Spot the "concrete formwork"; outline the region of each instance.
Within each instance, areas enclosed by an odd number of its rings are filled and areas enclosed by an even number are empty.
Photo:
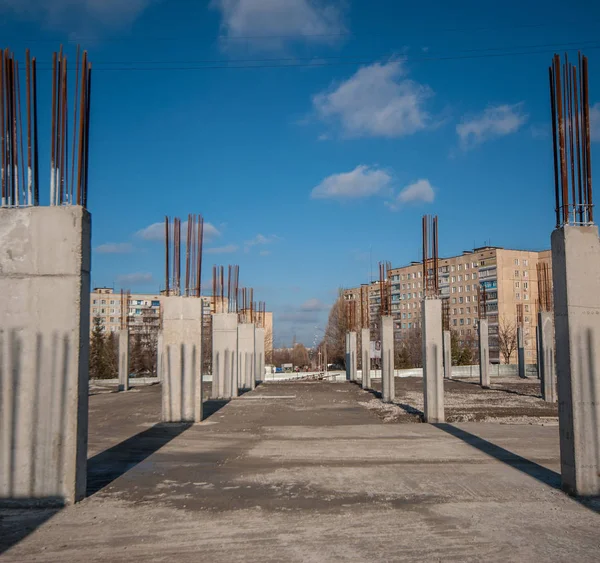
[[[556,366],[558,389],[562,487],[571,494],[586,496],[600,494],[600,293],[599,289],[600,271],[600,245],[597,226],[565,226],[554,231],[551,236],[555,331],[556,337]]]
[[[213,369],[212,394],[213,398],[229,399],[238,396],[238,343],[238,317],[236,313],[219,313],[213,315],[213,338],[212,363]]]
[[[251,323],[238,324],[238,387],[241,389],[254,389],[256,385],[255,380],[255,325]]]
[[[163,372],[162,377],[162,421],[167,422],[201,422],[202,415],[202,300],[198,298],[171,296],[162,299]]]
[[[370,329],[364,327],[361,331],[361,350],[362,372],[362,378],[361,385],[363,389],[370,389],[371,385],[370,378],[371,361],[370,356]]]
[[[30,502],[60,504],[75,502],[84,498],[86,489],[87,437],[88,426],[90,263],[91,215],[80,206],[0,209],[0,500],[26,504]]]
[[[394,372],[394,343],[393,320],[392,316],[382,316],[380,320],[381,359],[382,371],[382,398],[383,402],[390,403],[394,401],[395,397]]]
[[[265,376],[265,328],[256,328],[255,331],[255,384],[262,382]]]
[[[451,331],[443,331],[443,349],[444,371],[444,377],[448,379],[452,379],[452,361],[451,338]]]
[[[443,356],[442,311],[442,301],[438,298],[427,298],[422,301],[422,341],[423,375],[424,411],[425,421],[431,423],[445,422],[444,409]]]
[[[129,390],[129,329],[124,329],[119,332],[119,345],[118,352],[119,356],[118,371],[118,378],[119,380],[118,391],[125,391]]]
[[[524,378],[526,377],[525,373],[526,369],[525,362],[524,334],[522,327],[517,327],[517,340],[518,362],[518,371],[519,377]]]
[[[479,364],[480,384],[482,388],[490,388],[490,375],[489,352],[489,340],[488,323],[487,319],[479,319],[478,328],[479,360]]]
[[[541,311],[538,314],[538,342],[539,346],[538,367],[538,371],[541,382],[541,386],[542,398],[548,402],[556,403],[555,373],[554,350],[554,328],[553,313]]]

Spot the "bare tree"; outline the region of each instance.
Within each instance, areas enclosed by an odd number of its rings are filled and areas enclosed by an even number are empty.
[[[517,329],[515,323],[508,321],[504,316],[500,320],[498,330],[498,345],[501,353],[504,359],[504,364],[509,364],[511,357],[517,346]]]
[[[268,365],[273,364],[274,360],[273,355],[273,333],[272,328],[266,328],[265,331],[265,364]]]
[[[305,346],[301,343],[297,343],[294,347],[292,353],[292,362],[295,366],[304,367],[309,365],[309,359],[308,352]]]
[[[325,332],[324,342],[326,346],[328,363],[335,363],[345,365],[345,339],[348,328],[345,312],[345,303],[342,292],[340,289],[338,298],[332,307],[329,314],[328,323]]]

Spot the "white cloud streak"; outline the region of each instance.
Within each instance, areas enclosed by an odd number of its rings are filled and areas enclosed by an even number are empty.
[[[164,222],[156,222],[136,232],[135,236],[143,240],[150,241],[164,241],[165,235],[165,226]],[[204,240],[209,241],[221,235],[220,231],[213,225],[205,221],[204,226]],[[182,234],[185,234],[187,230],[187,221],[183,221],[181,228]]]
[[[464,117],[461,123],[456,126],[456,131],[460,141],[461,148],[467,150],[475,147],[489,140],[511,134],[519,130],[522,125],[528,120],[528,116],[523,110],[523,102],[511,105],[507,104],[487,107],[481,114],[468,117]]]
[[[205,248],[203,253],[210,254],[221,254],[234,253],[238,251],[239,247],[233,243],[228,245],[221,246],[219,247]]]
[[[343,19],[342,2],[329,0],[211,0],[210,7],[221,13],[221,35],[222,45],[228,49],[237,46],[245,48],[250,47],[256,50],[281,50],[286,44],[301,40],[308,43],[321,44],[333,44],[339,41],[345,30]]]
[[[95,248],[95,252],[103,254],[124,254],[133,252],[134,248],[131,243],[105,243]]]
[[[390,185],[392,178],[389,173],[376,167],[372,167],[365,165],[360,165],[350,172],[334,174],[326,178],[311,191],[311,198],[316,199],[355,199],[367,197],[379,194]]]
[[[376,137],[395,138],[413,134],[431,125],[431,116],[425,108],[426,101],[433,96],[433,91],[427,86],[406,78],[406,71],[402,61],[392,61],[385,64],[377,63],[361,68],[347,80],[313,96],[313,106],[317,116],[325,122],[333,126],[345,138]]]

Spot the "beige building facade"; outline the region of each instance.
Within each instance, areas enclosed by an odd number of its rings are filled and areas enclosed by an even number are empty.
[[[439,259],[438,266],[440,296],[448,302],[450,327],[461,340],[476,339],[479,313],[487,317],[490,334],[490,361],[497,363],[504,360],[500,352],[498,335],[501,328],[517,328],[517,307],[522,305],[526,363],[537,363],[536,336],[538,300],[537,264],[546,262],[550,267],[551,255],[549,250],[541,252],[509,249],[487,246],[464,252],[460,255]],[[423,297],[422,262],[413,262],[406,266],[391,269],[389,273],[391,292],[391,313],[394,318],[395,337],[401,340],[409,331],[421,328],[421,301]],[[376,327],[380,301],[379,282],[373,282],[369,287],[369,321],[372,328]],[[360,299],[360,287],[344,290],[344,299]],[[485,311],[479,311],[478,291],[484,288],[486,296]],[[511,362],[516,362],[516,349],[511,356]]]

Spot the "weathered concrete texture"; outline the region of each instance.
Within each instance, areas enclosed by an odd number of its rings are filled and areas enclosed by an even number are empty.
[[[361,331],[361,350],[362,372],[362,376],[361,385],[363,389],[370,389],[371,385],[370,376],[371,367],[370,350],[370,329],[364,327]]]
[[[163,378],[162,383],[163,397],[162,422],[198,422],[202,420],[202,391],[201,384],[202,362],[202,302],[199,298],[170,296],[162,299],[163,344]]]
[[[263,381],[265,377],[265,329],[256,327],[255,332],[255,385]]]
[[[380,328],[382,377],[382,400],[386,403],[390,403],[394,401],[395,397],[394,372],[394,344],[393,321],[393,317],[389,316],[382,316],[380,320]]]
[[[448,379],[452,379],[452,361],[451,338],[451,331],[443,331],[443,349],[444,371],[444,377]]]
[[[536,364],[537,370],[537,378],[541,380],[541,353],[540,342],[541,338],[540,333],[540,325],[536,326],[536,356],[537,360]],[[539,317],[538,322],[539,324]]]
[[[255,382],[255,325],[252,323],[243,323],[238,325],[238,387],[241,389],[255,389]]]
[[[436,423],[444,422],[444,408],[443,355],[442,312],[442,301],[438,298],[427,298],[422,301],[422,341],[423,375],[424,417],[425,422]]]
[[[119,384],[118,391],[125,391],[129,390],[129,372],[130,374],[129,365],[129,329],[124,329],[119,332],[119,351],[118,349],[119,357],[118,372]]]
[[[600,245],[597,226],[583,227],[565,226],[554,231],[551,236],[556,344],[556,367],[558,387],[560,434],[561,468],[563,486],[570,494],[585,495],[600,495],[600,293],[599,289],[600,271]]]
[[[66,503],[78,501],[85,496],[88,412],[90,251],[91,215],[80,206],[67,207],[37,207],[17,209],[0,209],[0,501]]]
[[[346,331],[345,338],[345,366],[346,380],[349,381],[351,380],[351,369],[350,346],[350,333]]]
[[[519,326],[517,329],[517,341],[518,371],[519,377],[526,378],[525,372],[526,372],[525,358],[524,335],[523,328]]]
[[[212,366],[213,370],[212,393],[212,398],[228,399],[238,396],[238,329],[238,317],[236,313],[219,313],[213,315],[213,335]]]
[[[156,387],[134,393],[97,395],[91,398],[90,469],[94,485],[86,502],[65,509],[49,519],[44,512],[0,512],[0,546],[14,545],[0,557],[3,563],[158,562],[196,563],[200,560],[233,562],[382,561],[597,562],[600,515],[559,491],[558,427],[472,423],[435,425],[417,424],[386,424],[359,403],[372,395],[351,384],[314,383],[266,384],[223,407],[201,425],[154,425],[160,402]],[[38,528],[21,540],[25,522]],[[483,395],[490,393],[463,383]]]
[[[163,379],[164,367],[164,342],[162,330],[158,332],[157,339],[157,376],[158,380],[162,383]]]
[[[348,355],[349,363],[349,380],[354,382],[357,381],[357,334],[354,330],[348,333],[349,357]],[[346,369],[348,370],[348,364]]]
[[[553,403],[557,400],[556,394],[555,381],[554,339],[554,326],[553,313],[540,311],[538,314],[538,330],[539,354],[538,358],[539,374],[541,381],[541,389],[542,397],[545,401]]]
[[[489,352],[489,342],[488,323],[487,319],[479,319],[478,330],[479,356],[479,363],[480,385],[484,388],[490,388],[490,375]]]

